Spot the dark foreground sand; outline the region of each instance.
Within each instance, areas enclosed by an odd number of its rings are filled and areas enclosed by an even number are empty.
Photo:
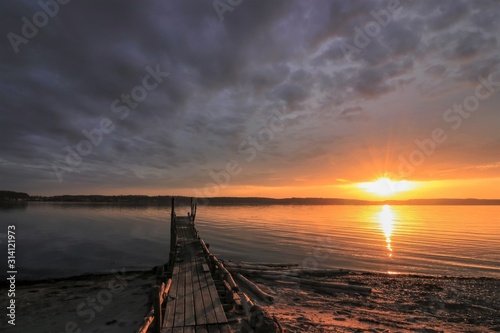
[[[266,280],[251,276],[252,280],[276,298],[274,304],[266,305],[266,309],[278,318],[286,332],[496,332],[500,332],[500,280],[488,278],[468,278],[409,276],[359,273],[329,278],[312,278],[318,281],[339,282],[370,286],[373,290],[369,296],[339,292],[327,293],[283,280]],[[62,280],[23,283],[18,282],[16,297],[16,326],[11,326],[6,321],[6,310],[4,304],[0,332],[38,333],[95,332],[134,332],[150,308],[149,293],[155,275],[151,272],[132,272],[98,276],[90,275]],[[1,285],[1,294],[6,295],[6,285]]]
[[[284,329],[289,332],[496,332],[500,332],[500,279],[474,278],[425,277],[417,276],[399,276],[380,274],[354,274],[330,279],[323,278],[315,280],[366,285],[374,290],[367,296],[339,292],[327,294],[308,288],[299,288],[295,285],[287,286],[281,283],[271,282],[254,278],[253,282],[262,282],[261,286],[277,296],[275,303],[267,308],[280,320]]]
[[[118,273],[107,275],[88,275],[66,279],[37,282],[18,282],[16,289],[16,325],[12,326],[3,319],[8,318],[3,312],[0,327],[0,333],[68,333],[107,332],[111,333],[132,332],[139,326],[151,305],[149,298],[151,285],[156,280],[152,272],[133,272],[131,273]],[[5,285],[1,287],[1,294],[6,295]],[[3,311],[8,311],[2,304]]]

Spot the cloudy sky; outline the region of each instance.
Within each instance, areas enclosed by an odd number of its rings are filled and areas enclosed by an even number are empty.
[[[0,189],[28,192],[32,194],[176,194],[195,195],[367,197],[355,184],[384,177],[418,182],[421,190],[408,192],[407,197],[499,197],[500,177],[500,3],[494,0],[462,1],[457,0],[437,1],[268,1],[244,0],[234,7],[223,1],[116,1],[45,0],[37,1],[2,1],[0,8],[0,149]]]

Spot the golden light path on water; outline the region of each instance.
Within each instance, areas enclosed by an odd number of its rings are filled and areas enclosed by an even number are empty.
[[[386,243],[386,247],[389,251],[388,256],[392,259],[393,251],[391,244],[391,237],[395,218],[395,214],[389,205],[384,205],[381,210],[377,213],[376,220],[380,223],[381,229],[385,235]]]

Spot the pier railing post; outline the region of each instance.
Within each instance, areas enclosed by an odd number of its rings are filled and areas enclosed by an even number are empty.
[[[191,198],[191,211],[190,215],[193,223],[195,221],[196,211],[197,205],[196,198]]]
[[[176,198],[172,197],[171,202],[171,228],[170,233],[171,231],[171,241],[170,239],[171,245],[171,249],[170,247],[171,254],[175,253],[176,243],[177,237],[176,232],[176,228],[175,203],[175,199]]]
[[[190,216],[193,216],[193,197],[191,197],[190,200]]]
[[[172,222],[173,222],[175,215],[175,197],[172,197],[171,200],[171,218]]]
[[[156,284],[161,285],[161,282],[162,284],[164,278],[165,270],[163,265],[157,267],[157,271]]]
[[[154,332],[156,333],[160,333],[162,324],[162,320],[161,301],[161,297],[160,293],[161,291],[161,287],[157,285],[154,285],[152,289],[153,298],[154,314]]]

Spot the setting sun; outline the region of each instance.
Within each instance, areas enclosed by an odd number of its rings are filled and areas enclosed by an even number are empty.
[[[394,181],[388,178],[384,177],[372,182],[366,182],[358,184],[358,187],[363,189],[368,192],[373,193],[380,196],[387,196],[412,189],[415,186],[412,182],[404,180],[402,181]]]

